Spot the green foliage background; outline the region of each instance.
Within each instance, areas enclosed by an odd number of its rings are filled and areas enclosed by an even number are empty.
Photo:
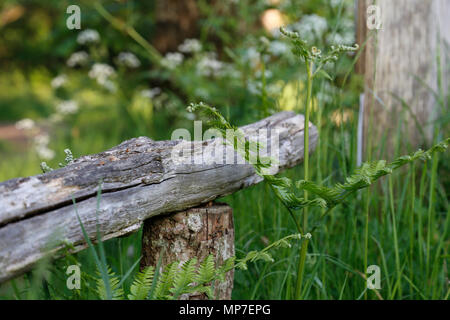
[[[148,51],[125,33],[116,29],[101,16],[90,1],[76,1],[82,11],[82,28],[98,30],[100,41],[93,45],[80,45],[76,39],[80,32],[66,29],[66,9],[74,1],[40,0],[5,0],[0,5],[0,124],[9,125],[25,118],[34,119],[38,130],[19,143],[0,139],[0,181],[40,173],[39,163],[44,160],[53,168],[64,161],[64,148],[70,148],[75,157],[104,150],[132,137],[143,135],[156,139],[169,139],[174,128],[192,128],[192,116],[184,110],[191,101],[203,101],[217,107],[230,122],[237,125],[253,122],[270,113],[287,109],[304,113],[306,70],[289,50],[273,53],[274,43],[282,47],[286,42],[263,29],[259,21],[264,10],[276,8],[282,12],[286,23],[306,27],[305,17],[321,16],[326,22],[325,28],[309,34],[311,42],[323,49],[338,35],[344,38],[353,33],[353,1],[313,0],[282,0],[278,3],[264,0],[219,1],[215,4],[205,0],[198,0],[201,16],[198,22],[198,38],[202,46],[202,52],[185,55],[182,63],[173,70],[163,68],[149,58]],[[448,151],[428,164],[418,163],[375,184],[369,190],[352,194],[343,205],[338,205],[312,237],[306,261],[304,299],[403,299],[422,298],[447,299],[449,295],[448,280],[448,193],[450,189]],[[361,79],[351,71],[355,55],[351,53],[325,69],[333,78],[323,77],[314,82],[312,120],[320,132],[319,144],[310,159],[311,180],[328,187],[343,180],[356,170],[356,137]],[[96,299],[97,267],[87,251],[51,263],[44,261],[28,274],[0,287],[0,298],[77,299]],[[295,226],[266,183],[221,199],[234,207],[237,255],[242,257],[296,231]],[[289,299],[293,297],[299,243],[293,243],[293,248],[282,248],[273,253],[274,263],[260,261],[236,272],[233,299]],[[108,12],[131,26],[150,43],[155,35],[155,1],[100,1]],[[121,278],[140,257],[140,232],[125,238],[105,242],[106,256],[113,272]],[[384,141],[376,143],[373,158],[383,155],[390,160],[415,149],[403,133],[401,118],[395,135],[396,147],[392,154],[386,155]],[[88,75],[93,63],[104,63],[114,67],[116,91],[110,92]],[[65,267],[79,262],[85,281],[82,291],[69,291],[65,286]],[[366,291],[364,263],[380,265],[382,272],[382,289],[378,292]],[[208,52],[213,52],[226,72],[207,75],[199,73],[199,64]],[[52,160],[42,159],[35,150],[33,135],[45,133],[51,138],[48,147],[57,154]],[[116,57],[123,51],[133,52],[142,64],[136,69],[120,66]],[[82,49],[90,56],[87,66],[71,68],[65,64],[72,54]],[[78,111],[55,119],[58,103],[69,100],[77,102]],[[302,179],[303,168],[299,166],[283,174],[295,180]],[[448,117],[442,117],[438,137],[448,137]],[[143,98],[140,91],[157,87],[163,91],[152,98]],[[67,76],[66,84],[57,88],[51,86],[52,79],[62,74]],[[127,296],[134,277],[128,277],[122,285]],[[322,208],[310,208],[310,216],[316,217],[324,212]],[[270,41],[268,47],[259,39],[262,35]],[[441,101],[448,101],[447,87]],[[370,238],[365,243],[365,227]],[[421,141],[422,148],[430,147]]]

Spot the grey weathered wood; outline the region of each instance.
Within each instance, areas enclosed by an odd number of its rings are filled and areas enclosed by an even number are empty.
[[[441,111],[432,90],[438,93],[438,68],[437,57],[440,56],[443,75],[443,86],[444,92],[448,87],[448,56],[446,47],[450,42],[450,0],[357,0],[357,41],[361,45],[368,39],[365,49],[358,62],[357,71],[364,74],[365,89],[364,108],[364,133],[366,142],[370,138],[375,146],[379,146],[379,142],[386,138],[386,149],[391,152],[394,148],[393,133],[397,130],[400,122],[403,127],[404,133],[409,137],[408,141],[414,150],[431,141],[433,136],[433,128],[430,124],[438,117]],[[380,8],[381,18],[381,29],[376,32],[368,30],[366,25],[367,13],[367,6],[375,4]],[[394,95],[398,96],[406,102],[410,110],[406,110]],[[418,127],[422,129],[423,137]],[[417,123],[411,113],[416,117]]]
[[[172,161],[171,155],[173,148],[181,144],[194,149],[194,157],[200,156],[203,148],[222,143],[221,139],[190,142],[180,140],[174,141],[154,141],[145,137],[139,137],[125,142],[105,152],[81,157],[66,167],[45,174],[24,178],[13,179],[0,184],[0,282],[7,280],[31,268],[34,263],[46,255],[58,252],[71,242],[77,251],[85,248],[86,244],[72,202],[72,198],[76,200],[78,213],[90,238],[95,239],[96,229],[96,221],[97,192],[99,180],[103,180],[101,200],[98,212],[98,222],[104,240],[130,233],[138,230],[144,220],[153,216],[186,209],[228,194],[257,183],[262,180],[254,171],[250,164],[177,164]],[[251,136],[259,129],[278,129],[280,150],[279,170],[293,166],[302,160],[303,150],[304,117],[290,112],[282,112],[247,126],[240,128],[246,136]],[[315,146],[317,139],[317,129],[310,123],[310,152]]]

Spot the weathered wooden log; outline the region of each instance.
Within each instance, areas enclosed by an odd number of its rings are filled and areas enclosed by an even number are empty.
[[[162,253],[161,265],[165,266],[176,261],[182,263],[195,257],[201,262],[209,255],[214,255],[216,266],[222,265],[224,261],[234,255],[234,236],[233,213],[232,208],[225,204],[211,203],[209,204],[168,215],[159,216],[148,219],[144,222],[142,245],[142,252],[141,267],[156,266]],[[234,270],[227,272],[224,282],[216,281],[214,297],[221,300],[230,300],[233,286]],[[188,299],[192,300],[207,299],[206,294],[195,293],[182,295],[180,299]]]
[[[202,141],[154,141],[145,137],[139,137],[125,142],[105,152],[81,157],[68,166],[45,174],[24,178],[16,178],[0,184],[0,283],[30,269],[34,263],[46,255],[56,253],[71,243],[77,251],[86,247],[72,199],[76,201],[78,214],[90,238],[95,239],[97,222],[104,240],[133,232],[139,229],[144,220],[157,215],[183,210],[205,203],[262,181],[261,177],[256,174],[251,164],[229,163],[215,163],[204,149],[224,144],[221,138]],[[282,112],[240,129],[248,137],[252,137],[261,129],[278,130],[279,157],[274,172],[297,165],[303,158],[304,117],[290,112]],[[174,161],[173,153],[181,148],[192,150],[191,162]],[[317,139],[317,129],[310,122],[310,152],[315,146]],[[102,181],[102,192],[97,221],[97,192],[99,181]],[[226,154],[234,154],[234,150],[228,146]],[[274,147],[269,140],[267,148]]]

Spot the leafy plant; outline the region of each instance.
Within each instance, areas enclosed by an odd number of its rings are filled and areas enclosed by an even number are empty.
[[[227,259],[219,266],[215,265],[214,257],[210,255],[199,263],[196,257],[190,259],[183,263],[176,261],[165,266],[163,271],[159,274],[163,252],[157,266],[148,266],[136,274],[129,289],[129,294],[125,297],[123,286],[124,282],[138,264],[139,260],[135,262],[128,272],[120,279],[107,264],[97,218],[97,240],[99,248],[98,252],[86,232],[83,224],[78,214],[75,201],[74,202],[76,214],[84,236],[97,267],[99,277],[96,278],[96,295],[103,300],[123,300],[127,298],[131,300],[143,300],[147,299],[160,300],[169,300],[178,299],[182,294],[204,293],[210,298],[214,298],[214,284],[225,280],[226,273],[235,268],[246,270],[247,264],[258,261],[275,262],[269,252],[273,249],[291,246],[290,241],[302,239],[301,233],[287,236],[271,244],[259,251],[250,251],[245,257],[236,260],[234,256]],[[101,182],[97,194],[97,216],[101,197]],[[306,234],[304,238],[309,239],[312,235]]]
[[[369,187],[374,182],[383,176],[391,174],[397,169],[416,160],[431,160],[433,153],[445,151],[450,143],[450,138],[447,139],[435,145],[427,151],[419,150],[410,155],[402,156],[389,163],[384,160],[373,161],[365,163],[359,168],[351,176],[347,177],[345,183],[339,183],[332,187],[323,186],[307,180],[294,181],[286,177],[278,177],[261,174],[261,164],[253,164],[256,173],[262,176],[267,183],[271,186],[276,196],[283,204],[289,212],[294,220],[299,231],[306,230],[306,225],[300,226],[293,211],[300,210],[313,206],[317,206],[328,209],[321,215],[318,220],[322,218],[335,207],[344,202],[347,197],[361,189]],[[188,111],[202,110],[206,114],[213,118],[212,122],[220,129],[235,128],[214,108],[202,103],[197,104],[192,104],[188,107]],[[302,243],[299,261],[299,272],[297,277],[296,292],[295,297],[299,298],[307,249],[307,245],[310,237],[310,233],[306,233],[309,235]],[[248,150],[243,150],[242,144],[234,144],[236,151],[244,156],[247,161],[249,160]],[[247,256],[251,262],[254,254],[261,259],[270,260],[270,258],[264,254],[264,249],[263,252],[257,253],[250,252]],[[306,195],[303,198],[297,195],[302,191],[308,191],[317,197],[309,201]],[[316,229],[317,225],[311,228],[311,232]],[[243,136],[242,132],[237,136]],[[309,149],[305,148],[306,154]]]

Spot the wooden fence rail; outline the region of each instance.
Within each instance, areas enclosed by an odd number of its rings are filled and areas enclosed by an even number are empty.
[[[101,180],[102,184],[101,200],[98,212],[98,222],[104,240],[131,233],[139,229],[145,220],[155,216],[180,211],[191,208],[257,183],[262,180],[255,172],[250,164],[225,164],[207,163],[177,164],[172,157],[173,150],[183,144],[189,145],[195,157],[206,147],[222,142],[218,139],[189,142],[180,140],[170,141],[154,141],[144,136],[126,141],[115,147],[99,154],[84,156],[65,167],[43,174],[30,177],[13,179],[0,184],[0,283],[28,270],[39,260],[48,254],[59,254],[70,242],[77,251],[87,247],[77,218],[72,199],[76,201],[77,211],[90,238],[95,239],[97,218],[96,210],[97,204],[96,193]],[[281,112],[255,123],[240,128],[247,137],[251,137],[260,129],[277,129],[279,134],[279,171],[293,166],[301,162],[303,155],[304,117],[290,112]],[[310,123],[310,151],[315,148],[318,130]]]

